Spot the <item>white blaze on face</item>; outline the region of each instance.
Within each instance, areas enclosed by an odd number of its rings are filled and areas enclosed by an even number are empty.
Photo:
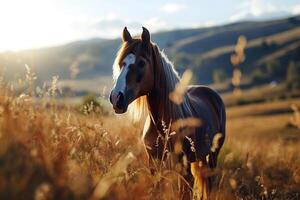
[[[125,93],[126,85],[126,77],[129,70],[129,66],[132,64],[134,64],[136,60],[136,56],[134,54],[130,53],[124,59],[122,63],[123,65],[119,76],[116,83],[115,88],[114,90],[117,95],[120,92]]]

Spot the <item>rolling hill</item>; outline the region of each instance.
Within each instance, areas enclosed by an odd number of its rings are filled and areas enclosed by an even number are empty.
[[[242,72],[250,78],[258,73],[270,73],[265,81],[275,80],[280,81],[285,78],[286,68],[290,61],[295,61],[296,63],[300,61],[300,16],[293,17],[276,20],[264,21],[246,21],[220,26],[205,28],[177,30],[155,33],[152,38],[169,56],[175,63],[176,68],[182,73],[187,67],[194,71],[194,82],[209,84],[213,82],[213,75],[216,71],[221,70],[225,80],[230,78],[232,73],[232,66],[230,62],[230,55],[233,53],[237,39],[240,35],[244,35],[248,41],[245,51],[246,55],[246,60],[241,66]],[[76,85],[76,89],[81,90],[97,90],[104,85],[111,86],[111,68],[115,55],[120,44],[120,39],[111,40],[101,39],[95,39],[79,41],[60,46],[45,48],[20,51],[21,52],[6,52],[0,53],[0,67],[5,68],[5,76],[8,80],[24,77],[25,69],[24,64],[31,66],[39,78],[40,82],[51,80],[51,76],[58,75],[65,85]],[[70,69],[73,65],[81,69],[75,81],[70,78]],[[268,71],[267,66],[275,62],[280,66],[274,74]]]

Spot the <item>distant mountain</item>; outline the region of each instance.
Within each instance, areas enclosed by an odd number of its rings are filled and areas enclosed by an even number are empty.
[[[291,17],[291,13],[287,11],[276,11],[264,13],[260,15],[255,15],[249,11],[249,12],[244,14],[244,15],[239,17],[239,21],[246,21],[244,20],[251,21],[256,21],[261,20],[259,21],[266,20],[274,20],[278,19]]]
[[[281,65],[283,70],[285,69],[289,61],[292,60],[296,62],[300,60],[299,50],[300,34],[300,16],[295,17],[279,20],[260,22],[242,22],[225,26],[210,28],[207,32],[180,40],[173,44],[170,48],[172,55],[180,66],[185,66],[187,65],[193,69],[196,76],[200,82],[208,83],[212,83],[212,74],[217,69],[222,69],[230,77],[232,73],[232,66],[230,62],[230,57],[234,50],[237,39],[240,35],[244,35],[248,41],[246,49],[245,48],[246,59],[245,63],[241,64],[241,68],[243,72],[249,75],[255,70],[259,68],[265,68],[269,61],[271,61],[270,56],[275,54],[280,51],[285,52],[273,58]],[[281,75],[285,75],[285,71],[282,71]],[[293,45],[293,48],[289,48],[289,45]],[[180,58],[176,60],[176,56]]]
[[[254,76],[259,71],[265,73],[269,64],[275,61],[281,66],[274,78],[280,80],[284,78],[288,63],[292,60],[296,62],[300,62],[300,15],[288,18],[268,21],[246,21],[220,26],[205,28],[177,30],[157,33],[152,36],[153,41],[157,43],[162,49],[164,49],[179,71],[182,72],[187,68],[191,68],[194,73],[194,81],[200,83],[204,83],[208,84],[213,82],[214,73],[221,71],[225,79],[230,79],[232,72],[232,66],[230,62],[230,55],[233,53],[237,39],[240,35],[244,35],[249,41],[245,50],[246,56],[246,61],[241,66],[242,72],[249,77]],[[112,72],[111,67],[120,43],[119,39],[112,40],[100,39],[95,39],[79,41],[60,46],[22,51],[18,52],[6,52],[0,54],[0,66],[6,67],[6,76],[8,79],[24,77],[25,69],[24,64],[31,66],[38,76],[40,81],[50,80],[53,75],[59,75],[61,80],[66,83],[70,82],[70,67],[75,65],[79,67],[80,71],[77,77],[77,81],[84,81],[87,89],[94,88],[98,88],[94,84],[98,83],[111,85],[110,77]],[[90,88],[87,80],[98,80],[94,82],[91,81]]]

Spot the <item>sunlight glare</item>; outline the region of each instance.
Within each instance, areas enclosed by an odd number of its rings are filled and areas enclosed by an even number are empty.
[[[59,11],[59,9],[55,5],[55,1],[46,0],[46,1],[29,0],[25,1],[9,0],[1,0],[0,15],[1,32],[0,37],[0,51],[7,50],[19,50],[29,48],[34,48],[44,46],[51,44],[58,44],[65,41],[69,31],[67,21],[67,16],[62,16]]]

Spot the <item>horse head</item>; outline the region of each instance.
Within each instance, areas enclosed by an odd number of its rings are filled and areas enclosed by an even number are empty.
[[[154,65],[152,57],[152,44],[149,31],[143,27],[143,31],[140,38],[132,38],[132,37],[126,27],[125,27],[123,31],[122,40],[122,45],[114,63],[114,72],[115,84],[111,92],[110,96],[110,100],[116,113],[124,113],[127,111],[128,105],[136,99],[140,97],[149,93],[152,89],[154,85]]]

